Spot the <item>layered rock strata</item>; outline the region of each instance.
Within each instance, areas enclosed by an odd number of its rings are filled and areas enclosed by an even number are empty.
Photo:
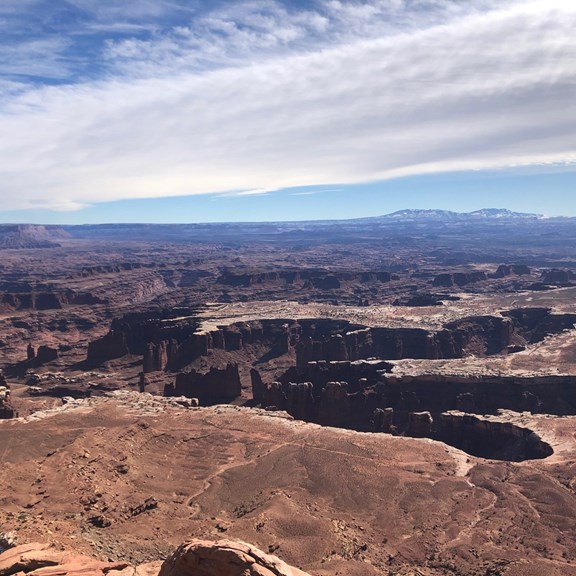
[[[129,354],[142,355],[144,372],[165,370],[178,371],[200,357],[205,356],[212,350],[241,351],[255,345],[266,348],[270,356],[278,356],[294,350],[298,370],[304,370],[308,362],[317,360],[350,361],[374,357],[386,360],[413,359],[447,359],[458,358],[471,354],[482,356],[509,352],[527,344],[540,341],[549,334],[572,328],[576,320],[576,314],[553,314],[549,308],[521,308],[503,312],[498,315],[472,316],[449,322],[437,329],[367,326],[341,319],[311,318],[297,320],[280,318],[239,322],[207,330],[200,330],[201,322],[194,309],[176,309],[152,316],[146,313],[129,315],[113,322],[109,334],[89,344],[88,358],[89,364],[96,364]]]

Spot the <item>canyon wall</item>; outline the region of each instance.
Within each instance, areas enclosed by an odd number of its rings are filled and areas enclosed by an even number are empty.
[[[396,375],[390,372],[393,364],[381,361],[329,362],[309,362],[304,372],[292,368],[282,375],[277,383],[263,383],[257,393],[263,405],[273,405],[290,412],[292,384],[308,383],[311,388],[310,405],[305,411],[312,416],[313,421],[319,421],[323,402],[328,399],[332,405],[328,413],[342,412],[337,418],[341,426],[366,430],[375,409],[393,408],[396,419],[410,412],[429,411],[435,414],[455,410],[476,414],[495,414],[500,409],[543,414],[576,415],[576,379],[572,376],[553,375],[547,376],[494,376],[460,375],[456,376],[429,374],[411,375]],[[334,392],[335,386],[346,395]],[[340,409],[334,409],[334,403],[339,403]]]
[[[203,406],[229,402],[241,395],[241,382],[237,364],[229,364],[223,369],[212,368],[206,372],[201,372],[194,370],[178,374],[174,383],[165,385],[164,397],[184,396],[191,398],[197,398],[199,402]]]
[[[486,414],[499,414],[503,408],[516,412],[549,413],[563,415],[576,415],[576,380],[570,376],[520,377],[434,376],[426,374],[418,376],[396,376],[389,372],[390,364],[376,361],[332,362],[310,362],[305,373],[299,375],[295,369],[289,370],[279,381],[266,383],[254,372],[251,378],[257,383],[258,396],[263,406],[276,410],[285,410],[295,418],[324,425],[364,431],[397,433],[413,437],[426,437],[443,441],[474,455],[489,458],[508,460],[519,460],[548,457],[553,450],[529,429],[482,416]],[[340,377],[347,380],[330,380]]]
[[[552,314],[548,308],[524,308],[508,311],[496,316],[471,316],[445,324],[441,329],[369,327],[338,319],[266,319],[235,323],[199,333],[200,320],[195,309],[173,309],[158,313],[130,314],[113,321],[110,333],[88,345],[88,361],[93,365],[128,354],[143,355],[143,369],[146,373],[161,370],[178,371],[199,357],[207,355],[212,348],[230,351],[244,350],[252,346],[264,348],[272,355],[281,355],[295,349],[297,370],[304,371],[310,361],[351,361],[370,358],[393,360],[408,358],[419,359],[449,359],[470,355],[489,355],[515,350],[527,344],[539,341],[549,334],[572,328],[576,320],[576,314]]]
[[[322,269],[300,269],[272,271],[265,271],[255,270],[251,271],[230,269],[224,271],[216,281],[221,284],[238,287],[248,287],[260,284],[277,283],[282,283],[290,285],[299,284],[304,288],[317,288],[323,290],[339,289],[342,282],[359,282],[363,283],[374,282],[384,283],[392,281],[393,275],[388,271],[343,271],[333,272]]]
[[[456,447],[472,455],[500,460],[517,461],[545,458],[553,454],[553,448],[537,434],[529,429],[510,422],[484,418],[459,412],[447,412],[440,415],[440,423],[433,435],[434,438]]]

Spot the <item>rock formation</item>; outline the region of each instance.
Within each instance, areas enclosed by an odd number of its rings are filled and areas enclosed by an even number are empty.
[[[531,430],[507,421],[480,417],[455,411],[441,414],[438,429],[432,437],[441,440],[473,455],[487,458],[516,461],[545,458],[553,454],[552,447]]]
[[[143,360],[143,370],[145,373],[165,370],[169,363],[173,362],[176,357],[179,347],[177,342],[175,339],[163,340],[158,343],[148,342],[146,348]]]
[[[257,369],[253,368],[250,371],[252,390],[253,400],[258,404],[262,404],[264,400],[264,395],[265,387],[260,373]]]
[[[292,269],[273,271],[261,271],[255,270],[249,271],[228,269],[217,279],[217,283],[235,287],[249,287],[268,284],[280,284],[292,285],[296,284],[305,289],[332,290],[341,288],[342,282],[381,283],[389,282],[393,277],[389,272],[383,271],[364,272],[358,271],[339,271],[335,273],[320,269]]]
[[[37,351],[34,359],[34,363],[36,366],[40,366],[58,359],[58,349],[45,345],[40,345]]]
[[[433,418],[429,411],[425,411],[421,412],[410,412],[408,415],[408,426],[405,432],[406,435],[411,437],[420,438],[431,437],[432,435]]]
[[[512,275],[530,275],[531,271],[529,267],[525,265],[520,265],[516,264],[510,265],[500,264],[497,269],[496,272],[491,275],[492,278],[503,278]]]
[[[15,411],[11,403],[10,387],[1,371],[0,373],[0,420],[6,419],[10,419],[16,416]]]
[[[7,293],[3,295],[1,303],[10,307],[16,310],[54,310],[63,308],[63,295],[47,292],[42,292],[38,293]]]
[[[282,383],[276,381],[274,382],[264,384],[262,395],[262,406],[268,409],[284,410],[286,406],[287,402],[286,396],[284,392]]]
[[[312,322],[300,319],[301,333],[296,346],[297,366],[299,370],[304,370],[308,362],[321,360],[338,361],[355,360],[375,357],[384,360],[394,360],[406,358],[429,359],[458,358],[468,354],[486,355],[498,353],[517,340],[524,342],[522,335],[515,332],[514,316],[473,316],[448,323],[440,330],[429,330],[421,328],[399,328],[354,326],[344,321],[325,320]],[[572,318],[566,320],[567,324]]]
[[[269,409],[274,409],[285,410],[295,418],[307,421],[315,421],[316,417],[316,404],[314,396],[313,387],[310,382],[273,382],[268,384],[264,385],[262,396],[262,405]]]
[[[166,384],[164,391],[164,395],[168,397],[175,396],[185,396],[189,398],[198,398],[201,405],[209,405],[219,403],[229,402],[241,394],[241,382],[237,364],[228,363],[225,369],[211,368],[208,372],[204,373],[193,370],[189,372],[182,372],[177,375],[174,384]]]
[[[469,284],[479,282],[487,279],[487,276],[485,272],[477,271],[472,272],[467,272],[445,273],[437,275],[433,281],[433,286],[438,287],[465,286]]]
[[[113,574],[127,576],[310,576],[300,570],[290,566],[277,557],[263,552],[254,546],[238,540],[223,540],[216,542],[201,540],[192,540],[183,544],[165,562],[158,561],[134,566],[125,561],[105,562],[72,552],[62,551],[46,543],[34,543],[18,545],[0,553],[0,575],[5,576],[19,575],[40,576],[104,576]]]
[[[139,385],[139,392],[144,393],[146,389],[146,387],[149,383],[144,372],[140,372],[138,376],[139,380],[138,387]]]
[[[554,269],[546,270],[542,272],[541,280],[544,284],[563,285],[569,285],[572,280],[576,279],[576,274],[570,270]]]
[[[284,409],[295,418],[308,421],[313,418],[314,406],[313,385],[309,382],[295,383],[289,382],[282,385],[282,390],[285,398],[284,405]]]
[[[392,433],[393,431],[393,408],[388,408],[384,409],[376,408],[373,413],[373,417],[371,421],[372,429],[373,432]]]
[[[348,384],[345,382],[328,382],[321,392],[319,408],[318,409],[318,422],[323,425],[339,427],[344,427],[349,424],[350,416],[350,399],[348,393]]]
[[[297,341],[298,324],[293,320],[266,320],[236,323],[205,332],[197,332],[200,323],[193,309],[172,309],[153,314],[142,313],[125,315],[122,319],[113,322],[109,334],[91,343],[88,350],[88,361],[93,365],[128,354],[143,355],[143,371],[148,372],[164,370],[178,371],[199,357],[207,355],[211,349],[220,349],[228,351],[242,350],[246,345],[261,344],[269,347],[272,353],[279,355],[287,352]]]
[[[127,576],[139,573],[134,570],[123,572],[131,567],[128,562],[102,562],[86,556],[58,550],[47,544],[31,543],[17,546],[9,549],[0,554],[0,575],[5,576],[10,576],[14,574],[26,574],[34,576],[72,576],[79,575],[104,576],[115,571],[120,571]],[[139,574],[152,576],[155,572],[153,568],[147,570],[143,567]]]
[[[0,306],[11,309],[20,311],[35,310],[43,311],[58,310],[62,309],[69,305],[92,305],[101,303],[104,301],[88,293],[80,293],[70,290],[57,289],[53,292],[48,291],[26,292],[28,291],[9,292],[4,293],[0,298]]]
[[[576,321],[576,314],[555,314],[548,308],[519,308],[496,314],[464,317],[434,328],[367,326],[340,319],[265,319],[234,323],[204,331],[199,331],[200,321],[192,309],[166,311],[152,315],[148,313],[131,314],[113,322],[110,332],[103,337],[90,343],[88,350],[88,364],[97,364],[129,354],[141,355],[143,359],[143,371],[181,371],[197,359],[208,355],[211,350],[242,351],[257,347],[271,357],[279,356],[296,350],[296,368],[302,373],[310,361],[351,361],[370,358],[378,358],[383,360],[414,359],[450,359],[471,355],[482,356],[516,351],[518,347],[544,339],[547,335],[571,328]]]
[[[559,375],[542,376],[486,375],[452,375],[430,374],[397,375],[393,373],[381,373],[382,380],[380,385],[384,391],[389,407],[399,408],[399,392],[405,395],[410,394],[417,398],[420,406],[437,413],[453,410],[461,410],[469,413],[484,414],[496,413],[497,409],[506,409],[520,412],[527,411],[560,415],[573,415],[576,411],[576,390],[574,386],[574,377]]]
[[[97,340],[90,342],[87,354],[87,362],[92,365],[97,365],[105,361],[122,357],[130,352],[126,340],[125,334],[121,331],[115,330],[111,330],[107,335]]]
[[[485,457],[504,458],[507,453],[510,459],[539,458],[549,455],[547,448],[527,440],[532,431],[517,431],[499,422],[483,419],[473,415],[496,414],[501,409],[512,411],[564,415],[576,415],[576,393],[573,376],[493,375],[395,374],[391,363],[376,360],[349,362],[310,362],[303,373],[292,367],[277,382],[263,383],[260,375],[252,380],[259,386],[256,397],[261,397],[263,406],[286,411],[295,418],[323,425],[365,431],[399,433],[409,436],[441,439],[460,448],[467,437],[465,451]],[[443,415],[452,411],[466,412],[472,420],[462,422],[455,417]],[[498,442],[507,450],[498,450]]]
[[[241,541],[225,540],[214,542],[199,540],[193,540],[180,546],[173,555],[164,562],[158,576],[308,576],[307,574],[296,568],[290,566],[275,556],[264,553],[256,547]]]

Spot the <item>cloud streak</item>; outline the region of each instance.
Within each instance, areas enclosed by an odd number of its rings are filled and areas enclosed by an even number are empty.
[[[100,56],[105,69],[101,76],[84,79],[70,77],[63,86],[32,84],[17,90],[11,84],[0,101],[0,130],[10,137],[0,140],[0,177],[4,210],[33,208],[70,209],[111,200],[238,191],[245,196],[289,187],[355,183],[437,172],[524,166],[573,165],[576,155],[576,108],[572,103],[576,80],[576,6],[569,1],[529,2],[372,1],[359,3],[329,0],[304,11],[277,2],[251,1],[211,11],[195,10],[182,3],[142,2],[142,13],[133,18],[114,12],[114,4],[75,0],[76,9],[92,15],[101,3],[103,17],[79,25],[77,34],[113,23],[152,29],[156,18],[170,23],[145,36],[102,37]]]

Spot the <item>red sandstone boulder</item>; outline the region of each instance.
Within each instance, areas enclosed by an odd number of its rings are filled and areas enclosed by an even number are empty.
[[[57,550],[48,544],[32,543],[22,545],[9,549],[0,555],[0,576],[10,576],[14,574],[24,573],[35,576],[65,576],[80,575],[103,576],[117,570],[124,570],[130,567],[127,562],[117,562],[113,563],[97,561],[89,557]]]
[[[180,546],[172,556],[166,560],[162,566],[159,576],[309,576],[304,572],[288,565],[278,558],[272,555],[266,554],[254,546],[240,541],[224,540],[217,542],[194,540]]]
[[[215,543],[201,540],[193,540],[180,546],[173,555],[164,562],[154,562],[133,567],[128,562],[102,562],[86,556],[58,550],[48,544],[34,543],[21,545],[7,550],[0,555],[0,576],[26,575],[31,576],[158,576],[227,576],[310,576],[304,572],[288,565],[278,558],[263,552],[255,547],[240,541],[224,540]]]

